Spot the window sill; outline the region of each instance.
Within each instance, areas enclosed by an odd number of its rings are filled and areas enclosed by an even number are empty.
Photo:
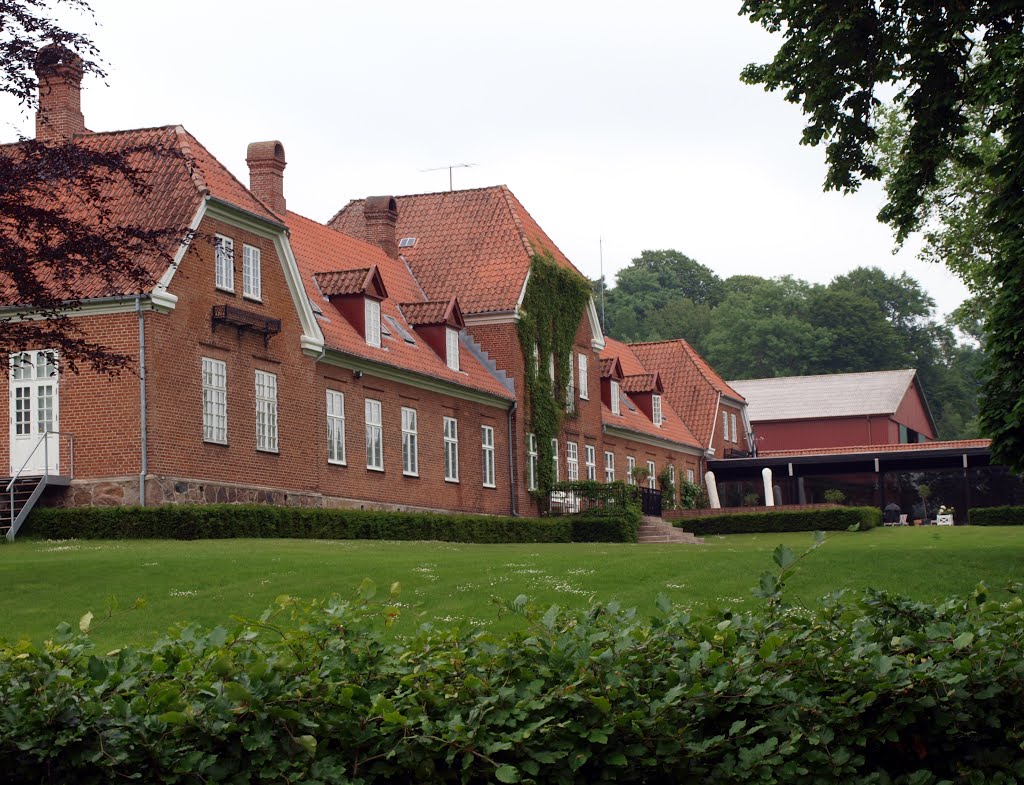
[[[226,447],[230,444],[226,441],[218,441],[206,439],[203,439],[203,443],[212,445]]]
[[[419,479],[419,475],[418,472],[414,473],[407,472],[403,471],[403,476],[406,477],[415,478]]]
[[[237,296],[235,290],[222,287],[218,286],[215,286],[215,290],[220,293],[229,294],[233,296]]]
[[[251,295],[243,294],[243,299],[247,301],[256,303],[261,304],[263,303],[261,296],[255,296]]]
[[[273,455],[279,455],[279,449],[255,448],[258,453]]]
[[[457,479],[455,479],[445,478],[445,482],[451,484],[458,484],[461,482]]]
[[[486,484],[486,483],[482,485],[483,488],[488,489],[496,489],[496,484]]]
[[[382,473],[384,472],[384,468],[382,466],[380,467],[370,466],[366,466],[367,471],[370,471]]]
[[[342,461],[332,460],[328,459],[327,464],[335,466],[347,467],[347,461]]]

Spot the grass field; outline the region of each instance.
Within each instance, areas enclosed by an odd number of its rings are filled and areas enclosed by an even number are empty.
[[[814,540],[811,533],[710,537],[704,546],[587,544],[495,545],[361,541],[260,540],[156,541],[23,541],[0,548],[0,638],[44,640],[61,620],[74,622],[89,609],[99,617],[113,600],[123,609],[140,596],[148,602],[143,609],[116,616],[96,629],[92,637],[103,647],[152,642],[175,622],[194,621],[208,625],[229,624],[232,615],[256,616],[281,593],[308,598],[350,593],[365,576],[384,586],[401,581],[402,629],[424,621],[443,624],[478,623],[505,630],[518,622],[499,617],[490,597],[513,598],[522,592],[541,605],[585,606],[591,597],[604,601],[612,599],[650,611],[660,591],[683,606],[753,606],[751,589],[770,564],[770,552],[781,542],[800,552]],[[927,601],[970,592],[980,579],[997,588],[1024,579],[1024,527],[927,528],[878,529],[865,533],[837,535],[802,563],[788,590],[790,601],[809,603],[836,589],[883,588]]]

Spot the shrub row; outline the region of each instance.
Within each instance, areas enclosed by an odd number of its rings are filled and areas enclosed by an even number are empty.
[[[674,521],[674,525],[698,535],[773,532],[822,531],[846,530],[857,524],[862,531],[880,526],[882,522],[882,512],[875,507],[835,507],[803,510],[765,511],[690,517]]]
[[[356,599],[304,605],[279,597],[280,607],[233,631],[181,629],[150,648],[99,655],[66,624],[45,644],[0,645],[0,769],[9,783],[203,783],[278,782],[386,784],[399,783],[707,783],[811,785],[932,785],[962,783],[1010,784],[1024,779],[1024,658],[1021,641],[1024,613],[1019,597],[1004,605],[983,596],[932,606],[870,592],[857,600],[833,598],[818,612],[769,607],[757,613],[692,617],[658,597],[659,615],[647,620],[612,603],[582,611],[533,611],[520,596],[508,609],[526,616],[526,630],[505,636],[478,631],[420,629],[398,637],[384,627],[399,614],[394,598],[372,605],[373,585],[365,581]]]
[[[972,508],[969,513],[969,524],[983,526],[1008,525],[1024,525],[1024,506],[998,506],[986,508]]]
[[[284,507],[269,505],[215,505],[172,505],[144,507],[42,508],[33,512],[25,530],[27,536],[54,539],[216,539],[241,537],[276,538],[423,540],[486,543],[597,541],[636,542],[637,526],[632,517],[582,516],[542,518],[442,514],[426,512]]]

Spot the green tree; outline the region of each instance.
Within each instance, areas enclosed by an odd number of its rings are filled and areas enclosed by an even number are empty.
[[[772,62],[746,66],[742,76],[749,83],[783,91],[787,101],[800,104],[808,119],[801,142],[813,145],[824,144],[828,166],[825,189],[856,190],[864,179],[886,178],[887,200],[878,218],[893,227],[899,243],[937,213],[929,196],[941,191],[944,168],[951,163],[991,177],[992,194],[981,213],[991,239],[991,280],[996,283],[985,321],[986,368],[979,416],[984,431],[993,438],[994,459],[1024,471],[1024,317],[1024,120],[1024,5],[1017,0],[832,0],[743,0],[740,12],[783,40]],[[877,93],[886,85],[895,90],[894,104],[907,128],[885,171],[875,156],[884,116]],[[1003,143],[990,162],[978,151],[971,130],[971,117],[983,117],[982,130]]]

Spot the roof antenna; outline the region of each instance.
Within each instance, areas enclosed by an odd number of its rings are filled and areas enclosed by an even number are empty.
[[[453,185],[452,170],[456,168],[468,168],[475,167],[476,163],[460,163],[451,165],[419,170],[422,172],[426,172],[439,171],[447,169],[449,174],[449,192],[453,191]]]
[[[601,293],[601,328],[603,334],[606,330],[605,319],[605,283],[603,271],[603,238],[599,235],[599,254]]]

